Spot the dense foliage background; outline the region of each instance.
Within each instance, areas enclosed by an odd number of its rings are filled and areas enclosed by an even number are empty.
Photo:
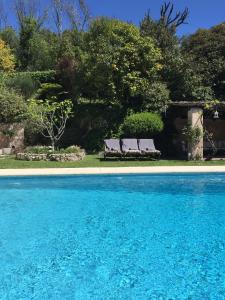
[[[52,99],[59,102],[70,99],[73,103],[73,118],[69,121],[66,133],[61,143],[68,145],[76,143],[91,151],[101,149],[103,138],[118,136],[121,125],[128,116],[137,113],[149,112],[158,114],[162,116],[171,101],[194,100],[208,101],[212,100],[225,101],[225,22],[207,30],[200,29],[192,35],[181,38],[176,35],[176,29],[187,21],[188,9],[175,14],[173,5],[169,3],[163,4],[157,20],[152,19],[148,11],[138,27],[133,24],[103,17],[92,19],[84,0],[71,1],[67,0],[52,0],[52,11],[39,11],[35,5],[35,1],[15,0],[14,5],[19,27],[15,28],[3,21],[4,14],[1,14],[0,47],[0,84],[1,88],[0,105],[1,109],[0,122],[11,122],[27,118],[26,109],[31,98],[46,101]],[[29,119],[26,134],[28,143],[37,143],[42,142],[39,136],[32,136],[29,132]]]

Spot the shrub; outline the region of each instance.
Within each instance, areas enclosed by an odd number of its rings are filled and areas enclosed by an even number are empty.
[[[52,153],[52,147],[50,146],[29,146],[31,147],[27,147],[24,152],[26,153],[39,154],[43,154]]]
[[[160,115],[153,113],[148,112],[145,112],[141,113],[137,113],[126,117],[123,124],[121,128],[122,132],[122,136],[123,135],[127,137],[138,138],[148,138],[153,136],[159,133],[163,130],[164,126],[163,122]]]
[[[197,126],[191,127],[193,126],[189,125],[185,127],[184,127],[182,131],[182,133],[184,136],[187,142],[191,144],[194,147],[199,143],[203,135],[202,129]]]
[[[0,73],[0,86],[4,86],[9,89],[13,89],[22,94],[25,98],[26,99],[30,98],[38,89],[42,87],[42,84],[47,83],[52,84],[54,87],[54,83],[56,79],[56,72],[51,70],[50,71],[46,71],[26,72],[21,72],[3,73],[5,74]]]
[[[7,123],[20,122],[26,118],[27,114],[27,106],[22,96],[18,95],[15,91],[6,89],[7,88],[1,87],[0,90],[0,123]]]
[[[48,99],[55,96],[55,97],[59,98],[63,96],[63,89],[61,85],[56,83],[42,83],[40,86],[40,87],[37,92],[37,98],[40,99]],[[64,94],[66,94],[65,91]]]
[[[36,81],[27,73],[27,75],[21,76],[9,77],[7,78],[6,76],[5,84],[8,88],[13,89],[14,89],[23,95],[25,98],[26,99],[30,98],[35,92],[37,90],[38,82]]]
[[[69,154],[72,153],[79,153],[81,152],[81,148],[80,147],[76,145],[71,145],[73,146],[70,146],[65,149],[61,149],[61,153]]]

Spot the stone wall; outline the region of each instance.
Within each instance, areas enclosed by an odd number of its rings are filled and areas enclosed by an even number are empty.
[[[6,148],[10,148],[16,151],[18,151],[24,148],[24,125],[20,123],[8,124],[6,124],[0,123],[0,149]]]

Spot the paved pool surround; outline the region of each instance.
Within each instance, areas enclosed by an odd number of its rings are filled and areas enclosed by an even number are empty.
[[[105,174],[146,174],[150,173],[154,174],[163,173],[221,173],[225,172],[225,166],[156,166],[152,167],[118,167],[112,168],[114,167],[90,168],[46,168],[24,169],[0,169],[0,176],[30,176],[34,175],[38,176],[51,175],[87,175],[94,174],[92,175]]]

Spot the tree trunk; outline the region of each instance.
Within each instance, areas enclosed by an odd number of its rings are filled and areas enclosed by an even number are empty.
[[[51,139],[51,144],[53,153],[55,150],[55,143],[54,139]]]

